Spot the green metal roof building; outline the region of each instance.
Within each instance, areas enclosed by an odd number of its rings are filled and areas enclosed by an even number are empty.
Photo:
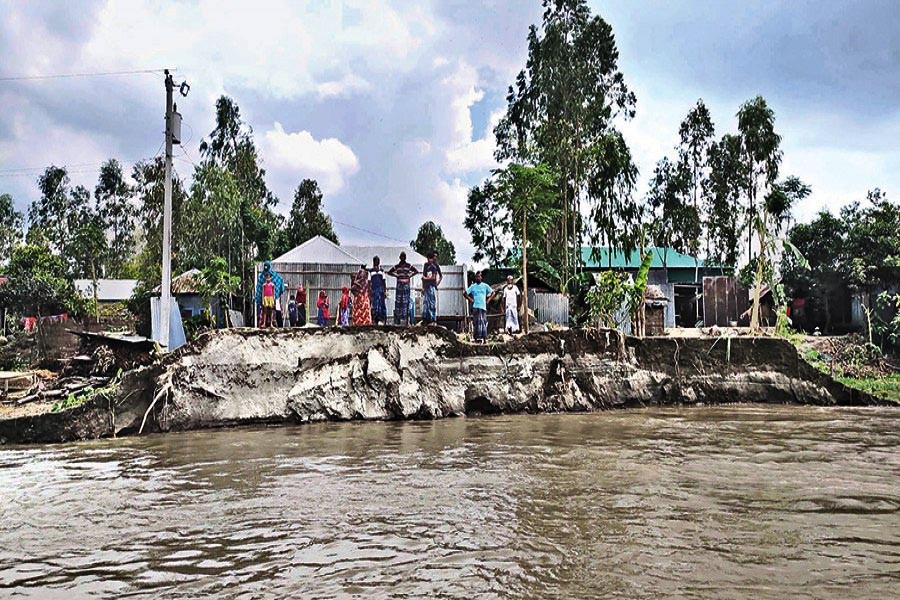
[[[651,271],[667,270],[667,281],[678,283],[699,283],[695,278],[696,267],[700,267],[697,275],[701,281],[706,269],[704,260],[698,260],[696,266],[693,257],[679,252],[671,248],[653,247],[647,247],[646,251],[652,251],[653,255],[651,266]],[[641,265],[640,251],[636,249],[626,252],[611,252],[609,247],[600,247],[596,249],[585,246],[582,250],[582,259],[586,271],[624,270],[635,273]]]

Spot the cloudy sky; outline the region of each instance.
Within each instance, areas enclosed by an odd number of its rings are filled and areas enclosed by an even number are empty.
[[[525,61],[527,27],[541,18],[539,0],[336,0],[251,2],[193,1],[55,2],[0,0],[0,192],[10,192],[21,210],[37,197],[35,179],[47,164],[69,165],[72,181],[93,188],[101,161],[112,156],[129,165],[158,153],[162,139],[164,92],[161,74],[16,80],[9,77],[169,68],[191,84],[191,95],[177,103],[184,118],[184,146],[174,164],[180,175],[189,177],[200,140],[213,128],[213,103],[221,93],[234,97],[255,133],[269,181],[286,212],[298,181],[308,176],[319,180],[342,241],[410,240],[423,220],[436,220],[467,258],[470,243],[462,224],[467,188],[481,181],[493,165],[491,127],[504,107],[506,90]],[[718,134],[736,130],[735,112],[742,101],[761,93],[774,109],[783,139],[784,169],[811,184],[815,192],[796,211],[799,219],[864,198],[867,190],[879,186],[893,196],[900,191],[900,4],[896,0],[688,1],[594,0],[591,7],[611,23],[621,51],[621,69],[638,98],[636,119],[622,125],[645,180],[657,159],[673,152],[680,120],[699,97],[711,107]]]

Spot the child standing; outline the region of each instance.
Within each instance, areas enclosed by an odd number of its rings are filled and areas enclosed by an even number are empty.
[[[344,286],[342,289],[342,293],[339,305],[338,325],[343,326],[350,326],[350,318],[352,309],[352,305],[348,287]]]
[[[327,327],[330,318],[329,307],[329,301],[326,292],[320,289],[317,305],[318,310],[317,315],[317,324],[321,327]]]
[[[272,281],[271,274],[267,273],[265,277],[265,282],[262,291],[263,316],[261,328],[273,327],[273,317],[275,306],[275,287]]]

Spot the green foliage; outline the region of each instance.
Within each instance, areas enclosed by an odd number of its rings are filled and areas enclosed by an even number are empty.
[[[900,293],[894,293],[882,292],[877,298],[877,312],[872,324],[872,332],[880,341],[883,348],[887,349],[900,350]]]
[[[622,310],[629,298],[628,281],[628,276],[623,272],[609,270],[598,273],[596,283],[587,294],[587,301],[591,314],[599,328],[622,329],[631,314]]]
[[[209,311],[204,310],[199,315],[194,315],[184,320],[183,323],[186,341],[190,342],[196,340],[203,332],[211,330],[215,327],[215,323]]]
[[[739,136],[725,134],[719,142],[712,145],[708,150],[709,176],[705,183],[707,207],[706,234],[709,241],[707,261],[712,264],[733,269],[737,265],[739,254],[740,231],[745,212],[741,208],[741,195],[746,186],[746,166],[742,160],[741,140]]]
[[[836,379],[849,387],[855,388],[872,395],[900,404],[900,374],[883,377],[868,377],[864,378],[846,377],[838,376]]]
[[[23,214],[15,209],[13,199],[11,195],[7,194],[0,194],[0,265],[6,264],[10,259],[14,250],[22,241]]]
[[[84,307],[83,301],[68,277],[66,264],[45,246],[23,245],[16,249],[6,270],[7,281],[0,289],[0,305],[22,316],[37,317],[63,313],[80,314]]]
[[[622,329],[628,321],[633,319],[643,302],[649,278],[649,272],[653,257],[652,252],[648,252],[644,257],[641,265],[633,280],[625,272],[617,271],[604,271],[596,274],[596,283],[587,294],[587,303],[590,308],[590,314],[599,327],[618,329]]]
[[[105,275],[111,278],[127,278],[128,274],[126,264],[133,253],[135,220],[137,215],[137,210],[131,202],[133,191],[125,180],[121,165],[116,159],[109,159],[102,165],[94,193],[99,219],[104,226],[104,230],[109,232],[109,250],[105,263]]]
[[[201,293],[208,305],[212,299],[217,299],[222,307],[226,321],[229,317],[227,309],[230,308],[230,298],[238,291],[241,282],[238,276],[230,274],[225,259],[216,256],[201,272]],[[230,326],[230,322],[225,323]]]
[[[162,228],[164,203],[165,163],[162,156],[148,161],[142,161],[134,165],[131,178],[135,181],[134,189],[139,208],[137,220],[140,231],[140,249],[135,268],[139,279],[152,287],[158,285],[161,280],[162,242]],[[182,181],[177,176],[173,176],[172,197],[173,223],[178,223],[186,197]],[[179,273],[183,266],[181,259],[181,244],[184,233],[180,227],[174,227],[172,235],[172,268],[174,273]]]
[[[592,16],[586,0],[543,0],[545,10],[540,28],[532,26],[528,34],[528,60],[509,90],[506,113],[494,130],[497,142],[496,158],[500,161],[512,161],[525,165],[545,165],[558,175],[555,204],[560,216],[545,233],[543,253],[545,258],[561,272],[564,282],[581,263],[581,248],[584,237],[618,247],[628,247],[640,217],[640,208],[631,195],[637,174],[629,149],[616,125],[617,120],[632,118],[636,100],[618,68],[618,52],[611,26],[599,16]],[[499,229],[486,224],[484,229],[470,228],[477,247],[483,247],[475,237],[491,242],[485,245],[495,251],[489,258],[499,261],[495,239]],[[580,217],[584,212],[589,215],[588,221]]]
[[[558,223],[561,213],[557,203],[558,185],[558,175],[551,167],[542,164],[534,167],[513,163],[504,168],[494,170],[493,174],[495,183],[496,201],[508,216],[510,223],[510,233],[515,254],[521,258],[525,256],[524,250],[526,246],[531,260],[550,262],[548,258],[552,255],[543,244],[553,227]],[[567,281],[560,279],[556,281],[561,291],[565,291]],[[523,272],[526,265],[521,265]]]
[[[437,262],[441,265],[451,265],[456,263],[456,254],[454,245],[444,235],[441,227],[430,220],[420,226],[415,240],[411,241],[411,247],[418,252],[426,256],[433,251],[437,254]]]
[[[118,393],[121,376],[121,369],[116,376],[107,386],[100,388],[95,388],[91,386],[77,392],[70,393],[64,400],[54,402],[50,410],[51,414],[75,408],[84,404],[89,401],[100,400],[109,400],[115,398]]]
[[[684,253],[695,251],[695,243],[700,237],[700,214],[690,199],[691,174],[685,163],[672,164],[667,157],[657,163],[646,200],[652,215],[651,234],[657,245],[663,248],[661,259],[665,269],[667,262],[668,248]]]
[[[684,211],[683,222],[680,229],[687,233],[686,245],[689,253],[696,258],[700,250],[702,227],[701,222],[708,220],[702,209],[710,204],[705,197],[708,193],[709,161],[710,150],[714,143],[715,130],[710,113],[701,98],[690,111],[680,126],[679,164],[687,173],[687,189],[690,200],[685,202],[692,210]],[[709,250],[707,245],[707,255]]]
[[[205,162],[196,169],[189,195],[185,201],[179,222],[180,227],[183,232],[181,244],[183,268],[201,268],[209,262],[212,257],[228,257],[229,260],[239,261],[241,249],[241,232],[240,193],[235,179],[231,173],[222,167],[212,162]]]
[[[317,182],[311,179],[304,179],[295,190],[292,207],[286,224],[280,233],[275,254],[281,254],[317,236],[321,236],[339,244],[337,235],[334,231],[332,219],[322,210],[323,195]]]
[[[472,244],[475,250],[472,257],[476,263],[485,260],[490,267],[494,268],[507,265],[510,259],[509,242],[511,223],[505,209],[500,203],[495,183],[489,178],[482,185],[471,188],[468,194],[464,227],[470,232]]]

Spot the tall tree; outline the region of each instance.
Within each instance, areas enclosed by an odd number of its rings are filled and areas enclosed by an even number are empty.
[[[14,250],[22,241],[23,214],[15,209],[13,199],[10,194],[0,194],[0,266],[7,264],[11,257]]]
[[[190,232],[182,238],[184,268],[203,268],[215,257],[223,257],[229,272],[239,271],[241,263],[241,198],[236,181],[230,172],[212,162],[204,162],[195,171],[189,194],[185,201],[179,222],[184,232]]]
[[[748,257],[752,259],[753,252],[754,222],[758,216],[757,203],[759,196],[765,198],[778,177],[782,154],[780,147],[781,137],[775,131],[774,123],[775,116],[763,97],[758,96],[742,104],[737,114],[743,157],[745,164],[747,188]]]
[[[617,119],[633,117],[636,98],[625,84],[618,66],[618,52],[611,26],[599,16],[592,16],[586,0],[543,0],[544,14],[540,30],[533,25],[528,32],[528,57],[526,65],[509,89],[507,111],[494,130],[497,141],[496,159],[533,165],[545,164],[559,174],[559,192],[556,197],[562,217],[543,240],[545,254],[560,270],[565,282],[581,263],[581,247],[586,234],[595,245],[602,243],[622,248],[633,244],[641,210],[631,195],[637,174],[630,152],[615,124]],[[583,200],[590,216],[586,222],[582,217]]]
[[[63,167],[49,166],[38,180],[38,186],[41,194],[40,198],[31,204],[28,213],[30,229],[39,229],[52,248],[59,253],[64,253],[73,233],[80,210],[87,201],[80,192],[71,189],[67,170]]]
[[[706,233],[709,244],[707,260],[713,264],[731,269],[736,267],[740,254],[739,247],[742,225],[746,218],[746,212],[741,207],[741,197],[747,187],[746,180],[746,169],[742,157],[741,140],[739,136],[725,134],[718,143],[713,144],[709,150],[709,177],[707,181]]]
[[[140,250],[136,266],[138,278],[150,288],[161,282],[162,243],[162,223],[164,200],[165,166],[163,157],[158,157],[149,161],[142,161],[134,165],[131,178],[135,181],[135,195],[138,205],[137,220],[141,239]],[[174,175],[172,189],[173,211],[173,223],[178,224],[186,196],[181,179]],[[186,234],[180,226],[175,226],[172,233],[172,269],[175,274],[183,267],[181,252],[181,240]]]
[[[679,130],[680,141],[679,152],[680,162],[684,164],[689,175],[689,190],[693,211],[696,216],[698,226],[701,230],[689,239],[688,248],[695,261],[695,280],[698,276],[698,258],[702,238],[707,237],[706,254],[709,254],[708,236],[702,235],[702,224],[708,220],[702,211],[707,204],[702,196],[708,188],[707,181],[709,173],[709,153],[711,146],[715,143],[714,138],[715,131],[710,112],[700,98],[681,124]]]
[[[693,242],[697,239],[700,221],[698,213],[689,196],[691,174],[685,162],[672,163],[668,158],[663,158],[656,165],[647,196],[647,205],[652,214],[651,234],[657,246],[661,247],[660,256],[666,273],[669,248],[679,252],[686,252],[693,248]]]
[[[412,248],[419,253],[427,256],[431,252],[436,253],[438,264],[445,265],[453,265],[456,261],[456,256],[454,244],[446,239],[440,226],[431,221],[427,221],[421,225],[417,233],[416,239],[410,242]]]
[[[252,277],[252,265],[254,261],[271,258],[275,248],[279,220],[273,209],[278,200],[265,184],[265,175],[253,137],[253,130],[242,118],[239,107],[231,97],[221,96],[216,102],[216,123],[207,140],[201,141],[200,150],[204,160],[214,163],[230,173],[237,187],[240,203],[239,236],[240,258],[229,267],[239,275],[241,282],[240,294],[244,302],[244,315],[249,318],[251,288],[248,283]]]
[[[133,191],[125,180],[121,165],[116,159],[110,159],[102,165],[94,193],[98,214],[109,234],[109,253],[106,263],[106,275],[115,278],[125,277],[125,266],[134,253],[134,230],[137,211],[131,202]]]
[[[323,210],[323,195],[316,181],[311,179],[304,179],[295,190],[292,207],[284,230],[282,241],[279,245],[286,251],[318,235],[330,240],[335,243],[339,243],[331,218]]]
[[[468,194],[464,226],[470,233],[472,244],[475,249],[472,258],[476,263],[485,260],[489,266],[494,268],[506,265],[509,259],[509,247],[508,240],[510,225],[508,216],[499,202],[496,186],[491,179],[487,179],[482,185],[471,188]]]

